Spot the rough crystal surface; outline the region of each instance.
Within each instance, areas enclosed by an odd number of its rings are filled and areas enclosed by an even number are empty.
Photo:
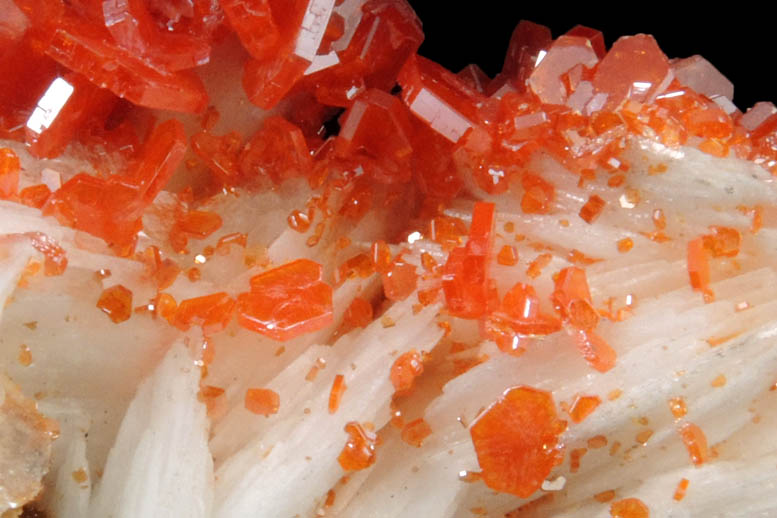
[[[563,461],[563,447],[558,437],[566,429],[566,423],[557,418],[554,401],[550,393],[524,386],[508,389],[502,397],[478,417],[470,431],[482,472],[483,481],[494,490],[513,494],[522,498],[527,498],[540,488],[542,483],[554,467]]]

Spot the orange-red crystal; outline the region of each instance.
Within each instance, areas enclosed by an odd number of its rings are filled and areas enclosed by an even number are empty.
[[[306,259],[300,259],[262,273],[251,278],[251,291],[238,295],[237,308],[238,323],[245,328],[265,335],[276,340],[285,341],[305,333],[315,331],[327,326],[333,322],[332,287],[322,281],[322,265]]]
[[[504,395],[479,416],[469,430],[475,447],[484,482],[494,490],[513,494],[521,498],[527,498],[539,489],[553,468],[562,462],[564,449],[559,436],[566,428],[566,423],[557,418],[554,401],[550,393],[524,386],[508,389]]]

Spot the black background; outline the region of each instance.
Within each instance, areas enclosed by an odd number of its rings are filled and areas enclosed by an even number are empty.
[[[619,36],[641,33],[653,34],[669,58],[701,54],[735,84],[735,105],[744,110],[759,100],[777,102],[777,21],[764,9],[730,3],[728,7],[693,8],[684,2],[666,3],[628,1],[610,9],[595,2],[580,2],[571,6],[551,1],[529,3],[524,1],[504,0],[459,1],[409,0],[424,25],[426,39],[419,52],[456,72],[470,63],[477,63],[491,77],[500,70],[512,31],[519,20],[524,19],[549,26],[555,38],[579,23],[603,31],[608,48]]]

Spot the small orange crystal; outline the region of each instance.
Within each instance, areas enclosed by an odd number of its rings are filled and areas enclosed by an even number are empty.
[[[408,423],[403,429],[401,433],[401,437],[404,442],[413,446],[420,448],[423,442],[433,431],[426,421],[420,418]]]
[[[500,250],[497,256],[497,261],[500,265],[507,266],[513,266],[517,263],[518,259],[518,255],[514,246],[504,245]]]
[[[274,391],[270,389],[256,388],[251,388],[246,391],[244,404],[246,409],[251,412],[260,415],[269,416],[278,412],[280,405],[280,399],[278,394]]]
[[[373,309],[370,302],[361,297],[355,297],[354,299],[347,309],[343,317],[345,325],[351,328],[361,328],[365,327],[372,322],[373,314]]]
[[[337,374],[334,379],[330,392],[328,406],[329,413],[334,414],[339,407],[343,395],[347,387],[344,381],[344,376],[341,374]]]
[[[599,217],[606,203],[603,199],[596,195],[591,195],[586,203],[581,208],[579,212],[580,218],[590,224]]]
[[[677,429],[688,451],[690,458],[694,465],[699,466],[708,460],[709,454],[706,437],[702,430],[696,425],[692,423],[685,423]]]
[[[676,501],[681,501],[685,497],[687,489],[689,485],[689,480],[683,477],[678,484],[673,495],[673,499]]]
[[[578,395],[573,402],[568,412],[573,422],[580,423],[600,405],[601,399],[597,396],[582,396]]]
[[[355,471],[364,469],[375,463],[375,453],[377,437],[373,432],[366,430],[362,425],[357,422],[350,422],[345,425],[345,430],[348,435],[348,439],[338,458],[338,462],[345,471]]]
[[[613,518],[649,518],[650,515],[648,507],[640,500],[635,498],[628,498],[611,503],[610,509],[610,516]]]
[[[128,289],[121,285],[115,285],[103,291],[97,303],[97,307],[107,314],[110,319],[115,323],[120,323],[129,319],[132,313],[132,292]]]
[[[395,360],[390,371],[390,379],[397,394],[404,394],[410,391],[413,385],[415,378],[421,375],[424,371],[423,358],[419,351],[412,350],[403,354]]]

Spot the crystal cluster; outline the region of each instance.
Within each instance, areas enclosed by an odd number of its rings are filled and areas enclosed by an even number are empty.
[[[474,64],[454,73],[416,53],[423,39],[420,22],[406,0],[190,0],[172,3],[154,0],[15,0],[0,33],[0,137],[24,142],[33,156],[52,159],[76,143],[126,157],[126,170],[51,178],[20,189],[20,161],[11,149],[0,149],[0,197],[34,207],[65,225],[103,239],[117,255],[133,257],[144,214],[183,163],[189,147],[209,172],[207,194],[230,196],[244,190],[277,189],[290,179],[304,179],[317,196],[287,219],[292,230],[311,233],[306,244],[314,248],[328,229],[357,224],[371,211],[404,197],[429,228],[425,235],[446,253],[442,261],[425,254],[418,265],[407,250],[380,241],[330,270],[307,258],[272,265],[250,278],[250,288],[236,295],[223,291],[177,301],[165,291],[183,270],[154,246],[136,254],[159,289],[154,310],[182,331],[198,325],[207,337],[225,330],[234,317],[243,328],[283,342],[334,323],[333,288],[349,278],[378,275],[387,301],[403,301],[417,292],[420,306],[441,302],[450,316],[477,322],[480,336],[493,341],[505,354],[520,355],[531,338],[565,330],[591,368],[604,373],[615,365],[616,353],[596,331],[602,314],[594,307],[584,267],[570,266],[555,273],[550,301],[541,301],[533,284],[520,281],[500,296],[493,278],[493,265],[514,266],[519,258],[511,245],[495,251],[496,207],[489,200],[474,203],[470,225],[441,211],[461,193],[477,200],[512,191],[524,215],[551,214],[557,201],[555,184],[527,166],[531,157],[543,152],[564,166],[580,185],[606,173],[609,188],[620,188],[631,166],[623,155],[630,138],[646,138],[672,149],[686,144],[714,156],[750,159],[777,175],[777,108],[762,102],[743,114],[732,102],[732,84],[700,56],[670,61],[650,35],[625,36],[607,50],[601,32],[579,25],[554,40],[546,27],[523,21],[514,30],[501,73],[490,79]],[[560,438],[565,429],[550,393],[523,386],[510,389],[470,427],[484,482],[493,489],[528,498],[564,456]],[[241,88],[250,102],[264,109],[277,108],[282,100],[293,102],[293,114],[268,116],[254,135],[214,134],[207,120],[210,101],[200,73],[215,47],[229,38],[239,41],[245,54]],[[687,244],[689,284],[711,301],[709,259],[737,255],[740,236],[735,229],[719,226]],[[195,198],[191,188],[176,195],[184,209],[175,212],[169,236],[171,250],[184,255],[190,242],[212,236],[224,223],[217,213],[195,208],[208,197]],[[377,438],[369,426],[350,421],[339,463],[348,472],[374,464]],[[425,367],[423,354],[414,350],[396,357],[389,374],[398,395],[408,394]],[[105,289],[96,305],[118,324],[131,317],[132,291],[119,284]],[[136,107],[203,115],[202,127],[189,136],[178,118],[143,124]],[[345,311],[344,330],[365,327],[373,320],[373,304],[358,296]],[[267,389],[250,389],[245,406],[252,412],[268,416],[279,411],[278,395]],[[680,431],[694,463],[703,463],[708,453],[701,430],[688,426]],[[592,226],[608,211],[605,200],[592,193],[579,210],[579,219]],[[417,447],[431,431],[424,421],[413,421],[402,437]],[[580,399],[569,413],[574,422],[582,421],[601,401]],[[335,415],[346,387],[341,374],[332,387],[329,411]],[[635,515],[640,504],[624,500],[613,504],[613,516]],[[245,233],[223,236],[217,247],[247,246]],[[532,264],[528,277],[535,279],[552,258],[540,255]],[[322,124],[338,112],[339,133],[332,135]],[[663,240],[661,214],[655,214],[653,241]],[[618,251],[627,254],[634,244],[630,239],[618,242]],[[50,273],[63,270],[67,260],[58,255]],[[55,250],[38,239],[33,245],[45,253]],[[186,273],[195,282],[197,269]]]

